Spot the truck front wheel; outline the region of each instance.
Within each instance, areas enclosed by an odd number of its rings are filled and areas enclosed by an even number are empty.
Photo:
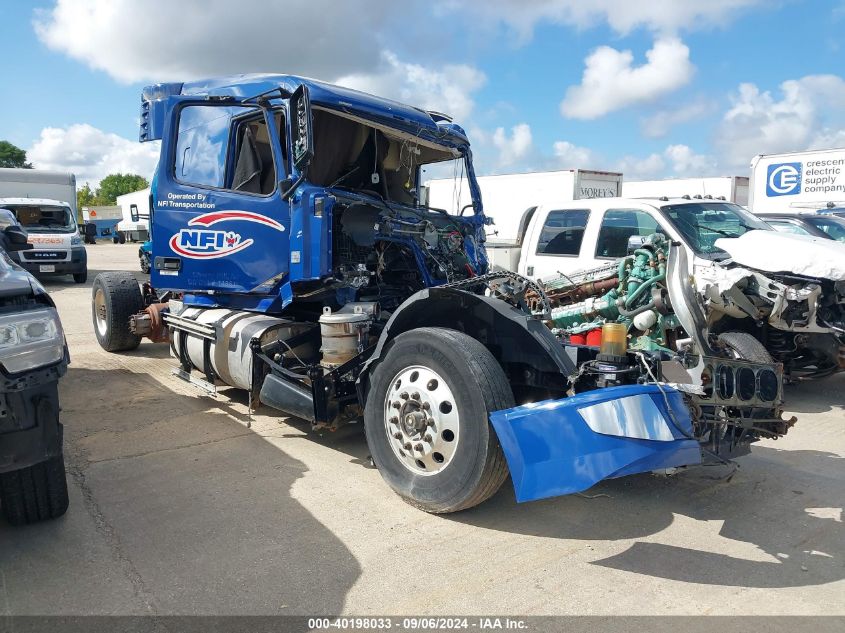
[[[54,518],[64,515],[68,507],[68,494],[63,456],[59,455],[48,460],[20,470],[0,474],[0,508],[6,520],[13,525],[23,525]]]
[[[137,281],[131,273],[123,271],[100,273],[95,279],[92,290],[92,319],[97,340],[103,349],[110,352],[125,351],[137,348],[142,338],[129,330],[129,320],[131,316],[143,310],[144,306],[143,298]]]
[[[373,373],[365,411],[365,427],[368,445],[375,464],[386,481],[405,501],[427,512],[448,513],[472,507],[490,498],[507,478],[507,465],[496,435],[489,422],[489,413],[515,406],[512,390],[502,369],[488,349],[474,339],[460,332],[443,328],[419,328],[400,335],[393,341]]]

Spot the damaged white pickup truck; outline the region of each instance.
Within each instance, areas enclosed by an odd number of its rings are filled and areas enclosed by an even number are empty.
[[[691,264],[687,280],[707,322],[707,335],[742,358],[766,362],[773,359],[782,363],[787,379],[819,378],[845,369],[845,245],[832,241],[779,233],[737,205],[725,201],[702,199],[630,199],[608,198],[539,206],[533,209],[531,223],[539,229],[526,235],[522,259],[531,268],[518,271],[539,279],[554,302],[553,321],[561,333],[577,342],[589,343],[589,334],[609,321],[626,323],[634,348],[675,351],[690,337],[675,317],[681,306],[671,306],[667,300],[665,266],[668,241],[678,243]]]

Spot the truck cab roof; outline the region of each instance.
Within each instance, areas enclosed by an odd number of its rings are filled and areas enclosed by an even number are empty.
[[[340,111],[350,114],[358,114],[368,119],[381,120],[393,127],[403,128],[416,133],[427,132],[448,144],[457,145],[469,144],[465,130],[453,122],[448,115],[411,106],[356,90],[301,76],[278,74],[243,74],[179,83],[163,83],[145,87],[142,93],[142,102],[152,102],[176,95],[191,96],[232,97],[236,99],[245,99],[264,94],[272,98],[272,92],[280,89],[284,93],[291,94],[301,85],[307,86],[312,105]]]

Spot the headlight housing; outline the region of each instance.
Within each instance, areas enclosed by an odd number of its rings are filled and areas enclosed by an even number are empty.
[[[57,311],[53,307],[31,311],[11,313],[0,315],[0,363],[8,373],[15,374],[52,364],[61,360],[64,355],[64,335]]]
[[[73,235],[71,238],[71,244],[72,246],[81,245],[83,242],[81,236],[77,235]]]

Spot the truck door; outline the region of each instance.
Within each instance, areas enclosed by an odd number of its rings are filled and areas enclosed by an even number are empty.
[[[282,200],[278,182],[287,176],[284,112],[280,109],[271,111],[250,105],[233,105],[218,101],[198,101],[196,97],[171,97],[166,133],[163,139],[152,213],[154,258],[151,280],[156,288],[190,291],[247,293],[264,284],[267,293],[272,285],[264,282],[279,279],[288,272],[290,219],[288,203]]]
[[[560,210],[541,208],[534,213],[531,226],[524,242],[519,269],[519,273],[532,278],[540,279],[561,272],[565,274],[582,267],[579,259],[591,210],[585,208]]]

